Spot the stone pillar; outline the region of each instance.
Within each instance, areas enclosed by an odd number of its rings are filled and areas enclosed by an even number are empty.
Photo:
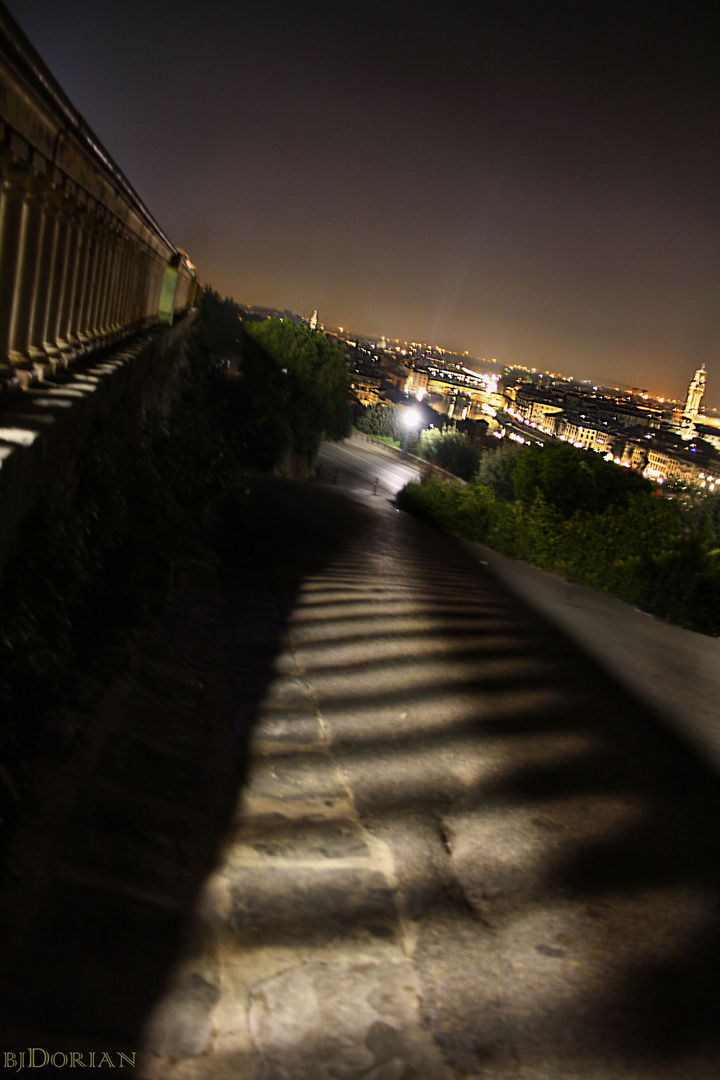
[[[20,242],[17,258],[13,303],[8,330],[8,356],[12,364],[25,367],[31,366],[29,350],[34,306],[36,300],[45,225],[45,208],[42,200],[35,190],[24,191]]]
[[[98,235],[96,224],[88,222],[88,237],[87,258],[82,291],[78,299],[78,318],[76,332],[78,338],[83,345],[91,344],[93,340],[91,317],[98,282],[97,278],[100,253],[100,239]]]
[[[38,271],[30,319],[30,340],[29,351],[32,358],[46,364],[49,355],[45,348],[47,332],[53,297],[53,291],[60,236],[60,220],[57,201],[49,194],[44,200],[44,226]]]
[[[104,287],[98,314],[99,330],[102,336],[110,336],[113,329],[112,309],[117,285],[117,236],[112,228],[108,231],[106,246],[106,263]]]
[[[50,284],[42,348],[50,357],[57,358],[60,354],[60,325],[70,261],[73,225],[67,202],[65,201],[58,206],[57,219],[57,240]]]
[[[106,308],[104,318],[105,325],[109,333],[115,333],[117,329],[117,313],[119,302],[119,296],[121,284],[121,258],[119,234],[115,231],[111,237],[110,260],[110,273],[106,301]]]
[[[163,290],[165,279],[166,269],[166,265],[159,256],[156,256],[153,262],[152,271],[151,302],[152,315],[159,317],[159,322],[163,321],[161,313],[163,297]]]
[[[145,324],[152,316],[152,312],[150,307],[151,273],[150,252],[144,251],[141,256],[140,292],[139,313],[141,319]]]
[[[83,242],[83,234],[80,221],[77,215],[73,214],[69,221],[67,239],[67,248],[60,306],[58,316],[56,343],[60,351],[69,353],[72,349],[71,336],[72,323]]]
[[[119,314],[121,305],[121,299],[124,279],[123,242],[122,230],[119,226],[113,237],[113,254],[111,284],[108,312],[106,320],[111,332],[115,333],[119,330],[120,324]]]
[[[81,218],[77,256],[77,268],[71,306],[69,312],[69,321],[67,335],[67,339],[74,348],[82,347],[83,342],[80,336],[82,329],[82,318],[87,286],[90,263],[92,255],[92,224],[88,218],[87,213],[83,210]]]
[[[13,345],[13,329],[17,316],[17,288],[22,262],[22,254],[26,224],[25,193],[22,187],[14,179],[0,179],[0,363],[12,362],[11,354]]]
[[[131,325],[136,326],[142,321],[143,266],[143,262],[141,253],[134,242],[132,248],[132,282],[131,303],[128,320]]]
[[[117,322],[119,329],[124,330],[128,321],[127,316],[129,305],[129,300],[131,285],[131,253],[127,236],[123,236],[121,243],[121,286],[118,299]]]
[[[99,253],[96,273],[97,279],[93,301],[89,316],[89,331],[95,340],[99,340],[106,335],[106,328],[104,320],[105,307],[110,267],[110,239],[104,221],[99,230]]]

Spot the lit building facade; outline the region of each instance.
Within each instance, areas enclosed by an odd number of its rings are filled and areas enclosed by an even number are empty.
[[[692,380],[689,385],[687,398],[684,412],[684,416],[694,419],[698,417],[701,400],[705,392],[706,382],[706,372],[704,363],[701,368],[697,369]]]

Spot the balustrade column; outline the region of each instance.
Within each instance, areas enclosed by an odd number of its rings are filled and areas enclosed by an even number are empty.
[[[89,315],[89,329],[95,341],[105,336],[106,330],[104,319],[104,312],[110,267],[110,238],[103,223],[102,230],[99,234],[99,251],[98,262],[96,271],[97,281],[93,299],[93,303]]]
[[[136,324],[140,322],[142,317],[141,313],[142,307],[142,276],[143,264],[141,254],[137,247],[133,244],[132,251],[132,286],[130,303],[129,318],[128,320],[130,324]]]
[[[20,243],[17,262],[14,299],[8,331],[8,357],[13,364],[26,366],[30,360],[29,351],[34,304],[36,299],[46,218],[44,203],[35,190],[26,190],[24,194]]]
[[[119,314],[122,286],[122,234],[118,231],[112,236],[112,270],[110,286],[108,297],[108,309],[106,317],[106,324],[111,332],[116,333],[119,327]]]
[[[83,232],[80,221],[74,214],[68,221],[67,248],[64,268],[65,272],[63,281],[56,333],[56,342],[58,347],[62,352],[72,349],[71,336],[71,328],[83,240]]]
[[[57,357],[60,352],[60,325],[64,295],[66,288],[70,260],[73,231],[72,223],[66,203],[58,207],[57,224],[57,241],[50,287],[42,348],[50,357]]]
[[[0,362],[11,362],[14,323],[16,318],[17,302],[16,292],[22,263],[22,253],[26,224],[25,193],[22,187],[8,179],[3,179],[0,183]]]
[[[32,357],[44,361],[49,357],[45,348],[48,324],[53,301],[56,266],[59,251],[60,229],[59,211],[56,201],[49,197],[44,202],[44,214],[45,220],[38,272],[30,320],[30,352]]]
[[[131,290],[133,269],[132,264],[132,251],[127,237],[123,237],[122,256],[122,287],[120,293],[120,304],[118,308],[118,323],[121,328],[125,329],[127,322],[127,312],[130,307],[130,294]]]
[[[93,249],[92,223],[87,214],[83,211],[81,234],[76,282],[68,332],[68,339],[74,347],[82,346],[84,342],[81,336],[82,330],[82,319],[88,285],[88,278]]]

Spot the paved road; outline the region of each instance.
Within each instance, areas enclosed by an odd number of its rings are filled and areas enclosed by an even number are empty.
[[[468,555],[489,568],[520,600],[534,608],[592,656],[616,680],[638,698],[666,725],[691,744],[720,774],[720,639],[698,634],[657,619],[610,596],[585,587],[568,583],[554,575],[505,557],[480,545],[466,544]],[[379,494],[394,494],[409,480],[417,479],[417,470],[396,461],[386,468],[387,452],[348,442],[323,446],[324,477],[335,479],[334,467],[338,470],[337,483],[358,495],[372,490],[374,479],[380,474]]]
[[[10,941],[1,957],[6,1025],[3,1047],[141,1050],[140,1076],[153,1078],[272,1080],[715,1080],[720,1073],[720,1037],[716,1008],[720,986],[720,803],[717,777],[543,618],[521,605],[463,544],[424,528],[378,496],[348,497],[334,485],[255,480],[228,511],[206,551],[191,565],[173,608],[139,641],[132,669],[97,708],[81,759],[64,766],[75,786],[29,820],[13,851],[14,884],[3,892],[0,916]]]
[[[319,456],[319,478],[322,482],[335,484],[356,495],[376,494],[381,497],[395,496],[406,484],[419,478],[419,471],[416,466],[402,461],[389,450],[371,446],[354,438],[341,443],[323,443]]]

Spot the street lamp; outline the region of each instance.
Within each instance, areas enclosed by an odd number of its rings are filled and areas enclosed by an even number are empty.
[[[409,408],[404,410],[402,417],[402,421],[404,429],[401,454],[401,460],[405,460],[408,455],[408,446],[411,434],[419,429],[421,418],[418,409]]]

